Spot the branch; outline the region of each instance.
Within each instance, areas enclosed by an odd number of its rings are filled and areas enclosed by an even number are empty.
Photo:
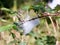
[[[33,18],[27,21],[29,21],[34,20],[40,18],[48,17],[49,16],[60,16],[60,12],[59,12],[55,14],[46,13],[42,13],[42,16],[40,16]]]

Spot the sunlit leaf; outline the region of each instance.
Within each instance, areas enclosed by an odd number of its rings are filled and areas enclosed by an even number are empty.
[[[8,24],[10,25],[2,26],[0,28],[0,32],[6,31],[12,29],[13,25],[12,24]]]
[[[7,13],[14,14],[18,12],[14,11],[10,10],[12,9],[5,8],[1,8],[1,10],[3,10],[7,12]]]
[[[30,9],[30,5],[27,5],[20,7],[24,10],[29,10]]]

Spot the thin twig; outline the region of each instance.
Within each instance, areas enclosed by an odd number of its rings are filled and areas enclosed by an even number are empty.
[[[50,18],[54,31],[54,35],[56,38],[57,34],[57,31],[53,21],[51,17],[51,16],[48,17]]]
[[[46,20],[45,24],[48,30],[48,35],[52,34],[51,33],[50,28]]]

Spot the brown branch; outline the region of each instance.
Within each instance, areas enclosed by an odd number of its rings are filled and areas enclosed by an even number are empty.
[[[46,13],[42,13],[43,16],[39,16],[31,19],[26,21],[29,21],[34,20],[40,18],[42,18],[50,16],[60,16],[60,13],[52,14]]]
[[[21,21],[21,19],[18,17],[22,16],[18,13],[17,12],[18,15],[17,16],[19,20],[19,21],[23,22],[25,22],[33,20],[40,18],[44,18],[50,16],[60,16],[60,12],[56,12],[55,14],[51,14],[47,12],[43,13],[42,14],[41,12],[42,16],[37,15],[39,16],[33,18],[26,21],[23,20],[24,21]]]

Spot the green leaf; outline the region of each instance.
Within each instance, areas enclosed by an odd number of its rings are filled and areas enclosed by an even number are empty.
[[[7,8],[1,8],[1,10],[2,10],[9,13],[9,14],[13,14],[17,13],[17,12]]]
[[[30,9],[30,5],[27,5],[20,7],[24,10],[29,10]]]
[[[10,11],[12,10],[5,8],[1,8],[1,10]]]
[[[12,29],[12,27],[15,25],[10,24],[5,26],[0,27],[0,32],[6,31]]]
[[[26,45],[26,42],[20,42],[19,45]]]
[[[43,45],[45,44],[41,41],[43,40],[38,40],[40,39],[36,40],[35,44],[36,43],[35,45]]]
[[[53,36],[47,36],[47,44],[50,45],[55,45],[56,43],[56,38]]]

